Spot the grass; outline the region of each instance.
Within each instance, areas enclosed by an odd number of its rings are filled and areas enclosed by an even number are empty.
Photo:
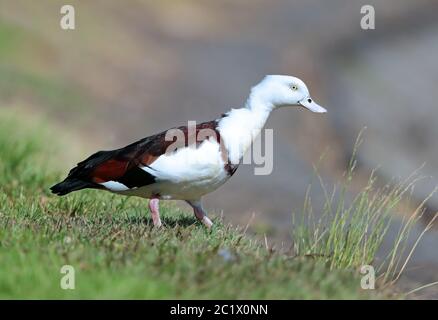
[[[171,208],[165,209],[166,230],[155,230],[142,211],[115,199],[109,207],[104,206],[105,197],[98,197],[100,201],[93,201],[94,196],[80,196],[60,206],[55,204],[30,208],[23,196],[11,210],[21,212],[20,217],[3,217],[0,255],[2,263],[0,278],[0,297],[5,298],[201,298],[348,298],[363,296],[357,288],[357,281],[352,273],[339,271],[329,272],[324,265],[311,261],[292,259],[285,256],[270,254],[262,247],[251,242],[230,226],[218,225],[212,233],[194,222],[193,218]],[[60,290],[60,268],[64,265],[72,265],[76,271],[76,290]],[[80,215],[78,206],[89,208]]]
[[[416,171],[405,179],[397,182],[392,181],[380,187],[377,181],[377,176],[375,170],[371,173],[366,184],[351,198],[351,185],[355,177],[356,159],[356,152],[362,141],[362,130],[356,142],[350,162],[342,180],[329,190],[315,169],[316,176],[325,196],[325,202],[321,213],[317,219],[314,214],[310,195],[312,184],[308,187],[303,208],[300,214],[294,215],[292,236],[294,245],[294,252],[299,256],[315,256],[326,263],[330,270],[341,269],[357,269],[369,265],[375,267],[377,274],[377,284],[381,289],[391,287],[400,277],[420,240],[432,226],[438,214],[430,221],[416,240],[413,246],[407,247],[408,239],[410,235],[411,228],[421,219],[426,199],[403,222],[391,249],[381,261],[376,260],[377,254],[382,245],[393,218],[393,212],[400,209],[403,201],[405,205],[409,202],[411,192],[419,178]]]
[[[389,184],[377,190],[375,173],[372,172],[366,184],[352,199],[348,199],[349,186],[353,180],[356,163],[354,159],[358,147],[361,141],[360,133],[354,149],[352,158],[344,175],[344,180],[333,186],[332,190],[328,190],[321,178],[317,173],[318,180],[325,196],[325,201],[322,213],[318,219],[314,218],[310,193],[312,183],[308,188],[300,221],[295,226],[293,235],[295,247],[295,251],[299,254],[314,254],[326,259],[331,269],[338,268],[357,268],[361,266],[373,264],[375,256],[383,241],[386,232],[390,225],[391,219],[391,211],[396,208],[403,196],[408,190],[412,183],[411,178],[395,186]]]

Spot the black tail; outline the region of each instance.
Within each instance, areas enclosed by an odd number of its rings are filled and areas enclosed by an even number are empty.
[[[86,188],[91,188],[96,187],[95,184],[77,179],[75,178],[68,178],[63,181],[51,187],[50,190],[55,194],[62,196],[74,191],[77,191]]]
[[[77,164],[77,166],[70,170],[69,174],[65,180],[51,187],[50,190],[55,194],[62,196],[74,191],[76,191],[87,188],[99,189],[103,189],[103,186],[100,185],[91,181],[90,176],[90,172],[99,164],[111,158],[116,151],[99,151],[86,159]]]

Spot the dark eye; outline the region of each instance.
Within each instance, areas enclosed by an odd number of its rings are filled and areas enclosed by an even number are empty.
[[[311,100],[313,99],[309,98],[307,99],[308,103],[311,103],[313,101]]]
[[[295,91],[299,89],[298,88],[296,85],[292,85],[291,88],[291,89]]]

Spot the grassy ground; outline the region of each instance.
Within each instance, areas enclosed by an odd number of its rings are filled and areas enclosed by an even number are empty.
[[[57,139],[41,126],[0,113],[0,298],[229,298],[278,298],[282,299],[301,298],[375,298],[381,296],[380,291],[361,291],[359,275],[354,268],[332,268],[327,261],[304,255],[294,257],[266,249],[264,245],[247,237],[238,229],[224,224],[216,217],[214,230],[209,231],[195,221],[190,213],[183,212],[170,204],[163,207],[165,227],[158,230],[152,227],[144,200],[114,196],[108,193],[96,191],[84,191],[61,198],[48,194],[48,187],[60,178],[55,159],[63,159],[61,148],[55,148],[52,142]],[[75,271],[75,290],[62,290],[59,283],[64,275],[60,271],[63,265],[71,265]]]

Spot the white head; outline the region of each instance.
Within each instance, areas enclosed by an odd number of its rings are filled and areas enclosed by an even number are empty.
[[[293,76],[277,75],[268,75],[257,85],[252,88],[250,98],[253,102],[261,103],[265,105],[274,107],[291,106],[301,106],[306,108],[313,112],[320,113],[325,113],[326,109],[316,104],[310,96],[308,88],[303,81]]]

